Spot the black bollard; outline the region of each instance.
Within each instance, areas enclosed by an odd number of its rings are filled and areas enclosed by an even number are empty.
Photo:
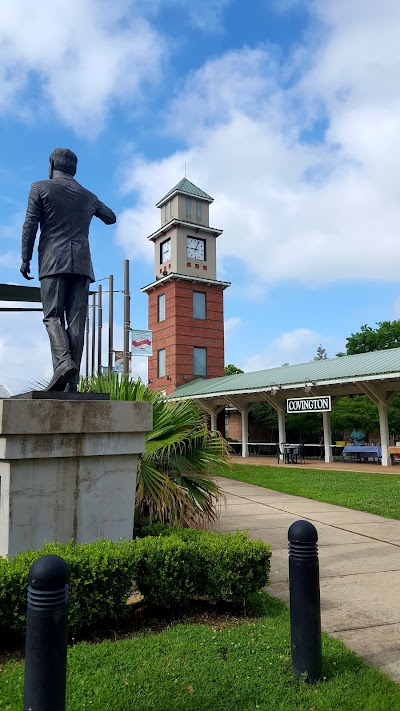
[[[32,565],[29,572],[26,636],[24,695],[24,711],[65,711],[65,704],[67,649],[68,628],[67,623],[68,593],[68,564],[57,555],[46,555],[37,559]]]
[[[309,521],[299,520],[291,525],[288,532],[289,546],[289,578],[290,600],[291,646],[292,670],[294,675],[313,683],[321,678],[322,668],[321,625],[318,549],[318,536],[316,528]]]

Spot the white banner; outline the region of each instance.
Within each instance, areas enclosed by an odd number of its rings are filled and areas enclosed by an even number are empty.
[[[144,330],[131,330],[131,352],[133,356],[152,356],[152,331]]]
[[[122,351],[114,351],[114,364],[113,371],[123,373],[124,367],[123,369],[124,363],[124,352]]]
[[[308,412],[324,412],[331,411],[331,396],[321,396],[319,397],[295,398],[291,398],[287,400],[287,414],[294,414]]]

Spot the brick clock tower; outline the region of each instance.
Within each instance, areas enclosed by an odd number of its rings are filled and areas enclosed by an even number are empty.
[[[197,378],[210,378],[224,375],[224,341],[223,292],[231,283],[216,280],[216,239],[223,231],[209,226],[209,206],[214,199],[188,180],[184,178],[155,205],[161,210],[161,227],[147,238],[154,243],[155,267],[155,280],[141,290],[149,295],[148,329],[153,331],[153,356],[148,359],[148,374],[150,388],[171,394],[178,386]]]

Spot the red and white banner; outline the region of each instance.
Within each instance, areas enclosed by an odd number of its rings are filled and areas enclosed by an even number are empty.
[[[134,356],[152,356],[152,331],[144,330],[131,330],[131,354]]]

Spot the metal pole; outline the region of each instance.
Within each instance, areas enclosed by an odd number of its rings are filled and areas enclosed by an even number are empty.
[[[92,340],[91,345],[92,349],[91,366],[91,374],[94,375],[95,371],[95,357],[96,335],[96,293],[93,293],[92,298],[92,332],[91,336]]]
[[[89,375],[89,312],[89,303],[88,305],[87,314],[85,328],[85,362],[86,380],[88,379]]]
[[[102,368],[102,287],[99,283],[98,288],[98,347],[98,366],[97,368],[99,374]]]
[[[109,278],[109,344],[108,361],[108,365],[109,373],[113,372],[112,371],[113,365],[113,321],[114,317],[113,313],[114,309],[114,297],[113,299],[114,280],[113,275],[110,275]]]
[[[24,694],[24,711],[65,711],[68,623],[67,617],[68,601],[68,564],[57,555],[46,555],[37,559],[29,570],[26,636]]]
[[[124,260],[124,356],[123,371],[124,375],[128,375],[130,367],[130,303],[129,280],[129,260]]]
[[[292,671],[297,678],[305,678],[308,682],[313,683],[322,677],[321,624],[318,549],[318,536],[316,528],[309,521],[299,520],[291,525],[288,532],[289,546],[289,576]]]

